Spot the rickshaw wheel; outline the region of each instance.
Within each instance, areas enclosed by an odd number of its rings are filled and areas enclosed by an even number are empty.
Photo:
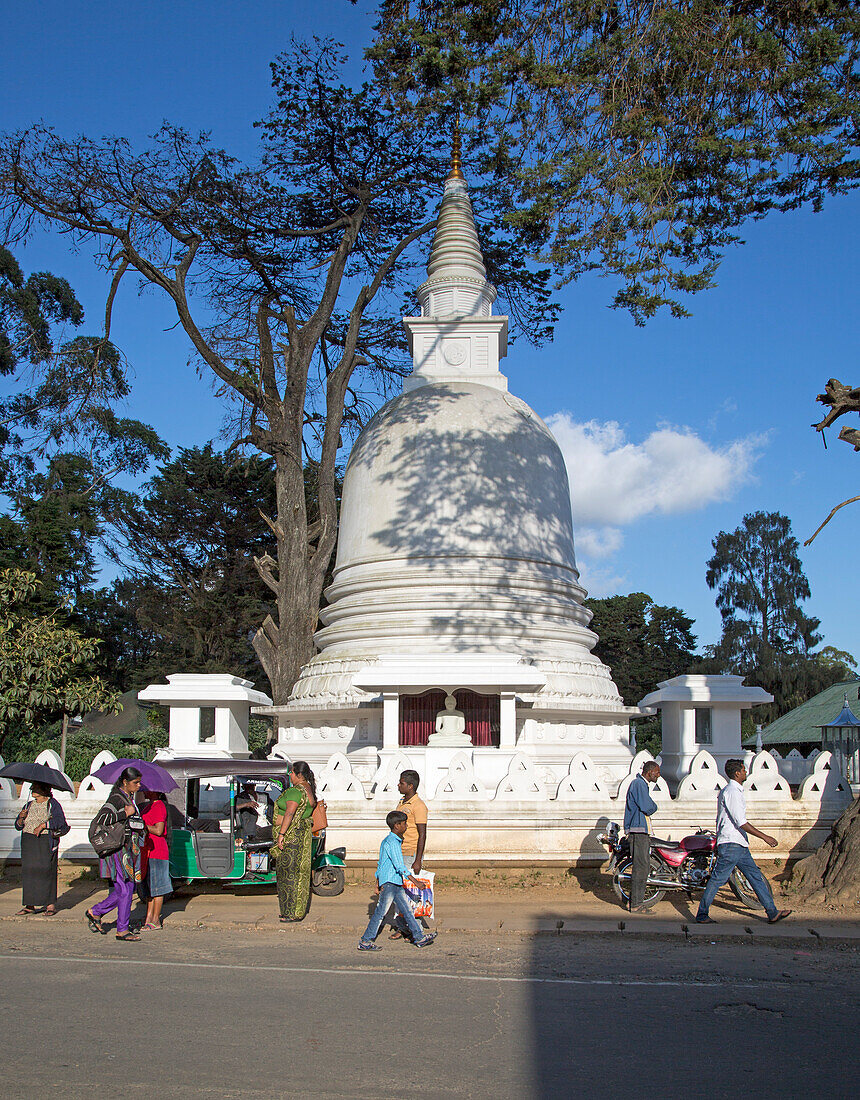
[[[339,866],[324,866],[314,871],[312,875],[312,891],[316,896],[332,897],[340,895],[344,889],[345,883],[344,868]]]

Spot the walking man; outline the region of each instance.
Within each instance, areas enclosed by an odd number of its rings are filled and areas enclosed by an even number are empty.
[[[696,918],[697,923],[716,923],[709,915],[709,909],[717,892],[728,880],[735,867],[742,873],[767,912],[769,923],[774,923],[789,916],[792,910],[778,910],[768,883],[751,856],[747,834],[752,834],[773,848],[777,846],[777,840],[756,828],[747,821],[745,797],[742,785],[748,776],[742,760],[729,759],[724,767],[728,782],[718,795],[716,825],[716,862],[700,903]]]
[[[642,769],[642,773],[633,780],[627,792],[623,825],[630,842],[632,861],[629,907],[632,912],[648,912],[644,904],[645,889],[650,866],[650,840],[648,828],[648,819],[658,808],[649,791],[649,784],[655,783],[660,777],[660,766],[654,761],[647,761]]]

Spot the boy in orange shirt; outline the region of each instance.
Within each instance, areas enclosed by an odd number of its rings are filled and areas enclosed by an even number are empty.
[[[397,788],[402,797],[396,808],[407,815],[406,830],[403,837],[403,861],[412,874],[417,874],[421,871],[426,842],[428,812],[426,804],[418,797],[417,790],[420,780],[418,773],[411,769],[402,771]]]

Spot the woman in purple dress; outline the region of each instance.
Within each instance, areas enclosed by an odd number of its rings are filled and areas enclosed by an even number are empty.
[[[114,820],[125,821],[125,835],[123,843],[119,850],[103,859],[113,883],[112,889],[104,900],[85,912],[90,931],[105,935],[108,931],[100,919],[116,907],[117,912],[116,939],[126,941],[140,941],[140,935],[129,927],[134,891],[142,876],[142,851],[146,834],[146,828],[134,797],[141,786],[141,773],[137,768],[130,766],[123,769],[104,806],[114,813]]]

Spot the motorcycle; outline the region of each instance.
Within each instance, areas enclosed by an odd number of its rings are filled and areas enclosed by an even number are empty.
[[[716,837],[712,831],[701,829],[677,842],[650,837],[650,864],[643,905],[649,909],[663,899],[667,890],[682,890],[691,898],[692,892],[704,890],[716,862]],[[627,907],[632,869],[632,856],[628,837],[622,834],[618,823],[611,822],[606,831],[596,838],[609,848],[611,858],[608,867],[616,895]],[[751,909],[764,909],[742,872],[735,868],[730,876],[729,885],[736,897]]]

